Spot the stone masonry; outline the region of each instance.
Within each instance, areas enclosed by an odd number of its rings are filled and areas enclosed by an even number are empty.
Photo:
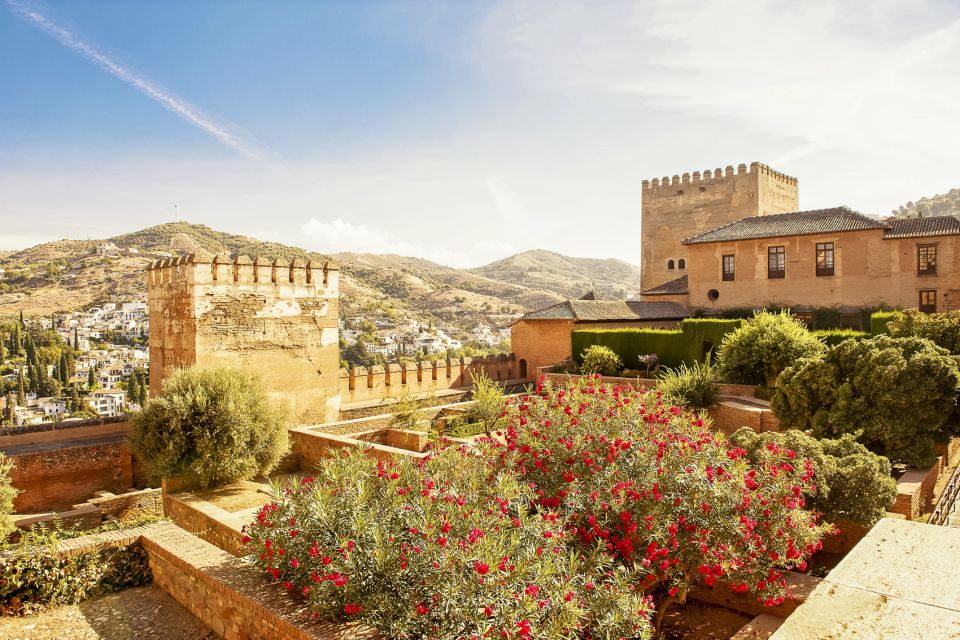
[[[218,366],[238,366],[260,375],[270,396],[289,405],[293,424],[308,424],[337,420],[339,409],[339,360],[338,299],[339,272],[336,263],[271,260],[241,256],[233,260],[223,257],[198,254],[156,262],[148,270],[148,295],[150,330],[150,393],[159,394],[164,380],[179,368],[193,365]]]
[[[683,239],[746,217],[799,210],[799,193],[797,180],[754,161],[749,167],[741,163],[735,172],[733,166],[689,174],[642,181],[641,290],[647,290],[687,274],[688,248],[680,244]]]

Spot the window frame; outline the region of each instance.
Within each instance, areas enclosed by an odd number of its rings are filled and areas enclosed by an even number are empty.
[[[735,254],[727,254],[721,256],[721,281],[736,281],[736,267]],[[728,258],[731,267],[729,271],[727,269]]]
[[[767,275],[769,279],[781,279],[785,278],[785,245],[777,245],[775,246],[768,246]],[[771,268],[771,259],[775,256],[780,256],[776,261],[780,268],[776,269]]]
[[[668,259],[667,264],[666,266],[668,271],[672,271],[675,270],[675,261],[672,259]]]
[[[835,275],[835,242],[820,242],[815,244],[815,269],[817,277],[829,277]],[[821,252],[823,255],[823,266],[821,266]]]
[[[917,276],[937,276],[938,244],[917,244]]]
[[[925,313],[936,313],[937,309],[937,289],[920,289],[918,297],[918,309]],[[932,297],[932,304],[928,303],[924,304],[925,293],[926,294]]]

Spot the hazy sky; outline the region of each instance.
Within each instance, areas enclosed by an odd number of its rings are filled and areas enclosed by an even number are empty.
[[[177,204],[182,219],[326,252],[350,250],[417,255],[455,266],[474,266],[524,249],[543,248],[578,256],[615,257],[639,264],[640,183],[647,178],[760,160],[799,178],[802,209],[846,204],[864,212],[884,214],[900,203],[960,186],[960,4],[957,0],[720,2],[664,1],[427,2],[55,1],[0,0],[0,248],[20,248],[51,239],[105,237],[175,219]]]

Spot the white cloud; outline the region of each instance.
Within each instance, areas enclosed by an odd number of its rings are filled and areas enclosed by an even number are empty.
[[[346,252],[391,253],[401,255],[422,255],[424,250],[418,245],[409,243],[400,239],[394,234],[385,230],[373,228],[362,224],[355,224],[339,218],[329,221],[322,221],[312,217],[308,222],[304,223],[301,228],[301,233],[310,240],[310,248],[322,252],[331,253]]]

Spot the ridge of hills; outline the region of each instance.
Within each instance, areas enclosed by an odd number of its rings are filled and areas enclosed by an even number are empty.
[[[345,317],[385,314],[389,316],[405,315],[427,322],[431,320],[463,330],[482,319],[501,326],[515,315],[593,290],[608,298],[624,298],[639,290],[639,268],[621,261],[573,258],[546,251],[528,251],[474,269],[456,269],[413,257],[359,253],[339,253],[328,256],[296,247],[215,230],[207,226],[175,221],[102,240],[59,240],[0,255],[0,268],[7,272],[0,282],[0,315],[16,313],[22,308],[27,315],[71,311],[110,301],[146,299],[144,269],[164,251],[178,256],[202,249],[212,253],[306,260],[333,258],[341,267],[341,315]],[[96,256],[96,247],[109,240],[122,249],[136,248],[140,253],[110,257]]]

